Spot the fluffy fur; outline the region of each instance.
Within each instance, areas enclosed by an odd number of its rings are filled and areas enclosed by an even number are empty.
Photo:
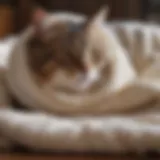
[[[39,85],[43,86],[50,81],[53,81],[52,88],[55,84],[55,77],[61,74],[66,80],[60,86],[72,91],[83,91],[90,90],[94,87],[94,83],[100,80],[104,72],[108,72],[108,76],[111,72],[112,68],[110,61],[111,57],[108,52],[106,55],[108,40],[105,35],[105,31],[101,25],[103,25],[105,18],[105,9],[95,15],[82,21],[76,22],[74,20],[68,19],[67,21],[61,20],[56,20],[47,27],[45,28],[43,25],[45,17],[47,17],[47,13],[40,11],[36,13],[33,17],[33,22],[34,32],[28,41],[27,45],[28,53],[28,62],[31,69],[36,77],[42,82],[44,83]]]
[[[81,151],[144,151],[150,149],[154,149],[159,151],[160,128],[159,103],[159,64],[159,59],[156,58],[159,51],[159,34],[160,30],[158,26],[146,26],[140,23],[114,23],[104,22],[103,15],[100,11],[91,21],[90,32],[87,36],[90,43],[103,49],[105,64],[109,64],[110,72],[107,71],[100,75],[95,88],[88,92],[88,90],[72,92],[67,89],[73,86],[72,81],[68,80],[63,72],[52,70],[49,80],[41,81],[39,77],[47,77],[40,73],[34,67],[33,62],[39,59],[32,59],[33,55],[29,55],[28,48],[28,40],[34,35],[36,30],[34,26],[29,27],[19,38],[11,54],[9,63],[7,66],[5,81],[10,92],[17,97],[20,102],[26,106],[36,110],[31,113],[23,113],[4,108],[0,112],[0,126],[2,129],[2,135],[6,136],[13,140],[26,145],[33,149],[46,149],[53,150],[53,149]],[[41,25],[44,30],[54,24],[71,21],[84,24],[88,20],[85,16],[69,14],[70,13],[56,13],[46,16]],[[4,92],[0,90],[5,97]],[[92,115],[98,115],[96,118]]]
[[[34,34],[34,28],[29,28],[20,38],[12,54],[10,66],[8,72],[8,80],[9,84],[13,90],[14,94],[21,99],[18,99],[27,105],[28,105],[34,108],[41,108],[47,111],[57,112],[63,114],[73,114],[80,114],[91,113],[98,114],[103,112],[114,111],[124,108],[124,104],[127,110],[130,105],[132,101],[128,102],[121,100],[124,94],[128,95],[128,88],[123,87],[125,86],[133,81],[136,76],[136,72],[128,60],[125,51],[118,42],[118,39],[114,35],[110,28],[105,26],[105,23],[102,21],[96,21],[93,26],[92,34],[88,35],[89,41],[92,45],[93,35],[94,37],[94,46],[95,45],[99,44],[101,49],[103,50],[103,60],[107,65],[107,69],[111,69],[111,73],[108,74],[108,70],[104,70],[103,75],[102,73],[98,80],[95,84],[95,89],[91,92],[83,91],[82,93],[80,88],[78,93],[73,92],[77,88],[79,88],[75,81],[73,77],[66,76],[63,70],[59,70],[55,72],[52,72],[50,80],[40,86],[35,79],[33,73],[28,64],[28,49],[26,45],[25,45],[30,37]],[[75,16],[74,18],[68,14],[68,16],[65,14],[54,14],[53,17],[51,16],[46,17],[41,25],[47,28],[52,24],[59,22],[67,22],[71,20],[75,23],[84,23],[86,20],[86,18],[82,16],[81,17]],[[21,90],[25,90],[24,95],[18,91],[17,86]],[[116,92],[116,100],[113,105],[113,100],[115,96]],[[141,97],[134,97],[142,99],[139,103],[144,99],[142,95]],[[97,67],[96,69],[101,73],[101,69]],[[21,82],[25,82],[20,84],[18,78],[21,78]],[[16,75],[16,79],[10,78],[15,75]],[[89,73],[92,73],[92,67],[89,71]],[[97,104],[99,104],[99,108],[96,108]],[[95,43],[99,41],[101,42],[96,44]],[[100,41],[100,37],[103,39]],[[23,52],[25,54],[20,54]],[[72,93],[70,90],[72,88]],[[145,93],[144,97],[147,95]],[[23,71],[20,69],[23,68]]]

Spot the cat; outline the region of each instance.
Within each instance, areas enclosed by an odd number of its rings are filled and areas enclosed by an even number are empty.
[[[58,84],[60,79],[66,82],[64,85],[75,91],[85,91],[90,88],[94,87],[94,84],[101,79],[104,71],[108,73],[109,77],[112,72],[112,68],[115,57],[115,53],[108,53],[109,47],[114,47],[119,46],[128,53],[124,56],[131,62],[132,66],[137,74],[141,74],[144,70],[152,64],[158,52],[160,51],[159,26],[146,24],[141,22],[106,22],[107,10],[103,7],[99,12],[83,21],[77,21],[73,20],[67,21],[56,21],[47,27],[43,27],[44,19],[50,14],[42,10],[38,10],[33,17],[33,25],[35,29],[34,35],[27,41],[28,53],[28,62],[31,70],[38,81],[39,82],[44,84],[51,80]],[[116,39],[116,45],[109,44],[112,38]],[[59,75],[58,82],[53,78],[55,74]]]
[[[107,67],[108,75],[110,72],[109,64],[110,62],[105,53],[106,48],[106,44],[108,40],[105,37],[103,30],[99,29],[100,23],[105,17],[105,10],[102,11],[84,22],[78,22],[70,21],[66,22],[64,21],[56,22],[52,25],[45,29],[42,27],[42,23],[43,19],[47,16],[47,13],[41,10],[35,14],[33,18],[33,23],[35,28],[35,32],[33,36],[29,40],[27,44],[28,50],[28,62],[31,69],[36,77],[38,77],[39,82],[48,83],[49,80],[53,78],[56,73],[64,79],[66,83],[65,85],[75,90],[83,91],[87,88],[90,88],[100,77],[101,72]],[[100,41],[102,43],[96,43]],[[108,63],[105,63],[107,59]],[[92,32],[96,32],[95,34]]]
[[[50,14],[43,10],[38,10],[34,13],[32,21],[33,33],[27,37],[24,42],[24,37],[19,36],[19,42],[23,41],[23,43],[18,43],[17,46],[16,51],[20,50],[22,46],[26,49],[26,61],[33,78],[39,87],[45,89],[56,90],[68,89],[68,91],[74,94],[82,93],[89,93],[104,87],[107,81],[108,93],[114,90],[123,88],[126,84],[135,78],[142,76],[147,69],[155,63],[158,53],[160,50],[160,29],[158,25],[151,25],[140,22],[107,22],[107,11],[105,7],[92,16],[88,17],[81,15],[77,15],[65,13],[60,13],[60,19],[58,15],[53,14],[49,20]],[[18,86],[14,86],[16,87],[11,91],[14,98],[20,100],[26,98],[32,103],[31,99],[24,95],[26,92],[19,93],[20,97],[14,95],[14,91],[16,92]],[[12,83],[13,79],[10,79],[9,89],[15,85]],[[21,80],[25,86],[25,80],[21,76]],[[122,100],[127,99],[125,95]],[[96,110],[93,106],[92,110]],[[28,29],[26,33],[28,36]]]
[[[155,25],[151,25],[140,22],[107,22],[107,8],[102,8],[93,15],[88,17],[81,15],[66,12],[50,14],[43,10],[39,9],[33,15],[31,27],[24,32],[19,38],[16,49],[12,52],[25,52],[19,54],[26,55],[25,57],[15,63],[21,63],[22,59],[26,59],[28,70],[36,84],[42,90],[34,94],[33,89],[29,91],[31,93],[26,95],[17,92],[17,88],[21,84],[28,90],[26,79],[22,80],[24,76],[19,77],[20,81],[24,81],[26,83],[19,83],[17,87],[13,84],[13,77],[8,77],[10,88],[14,88],[13,94],[16,94],[20,100],[25,97],[32,96],[27,100],[27,105],[38,106],[35,104],[30,104],[33,97],[33,95],[43,92],[54,101],[56,106],[67,104],[68,102],[61,103],[56,105],[55,92],[64,92],[73,95],[70,97],[64,98],[67,99],[71,98],[77,101],[78,97],[71,97],[74,95],[79,95],[83,101],[82,105],[93,105],[99,102],[102,97],[116,93],[118,91],[124,92],[125,86],[143,75],[143,74],[155,61],[159,51],[159,27]],[[25,74],[17,70],[11,70],[9,73],[11,76],[13,72],[19,74]],[[117,100],[126,97],[124,96],[117,99],[116,107],[120,102]],[[129,95],[126,90],[124,95]],[[93,93],[91,97],[85,95],[90,95],[88,94]],[[50,108],[54,108],[52,102]],[[14,68],[11,63],[10,68]],[[42,103],[38,100],[38,105]],[[72,104],[68,104],[71,108]],[[75,110],[79,111],[75,106]],[[49,96],[54,95],[54,98]],[[14,59],[14,53],[12,59]]]

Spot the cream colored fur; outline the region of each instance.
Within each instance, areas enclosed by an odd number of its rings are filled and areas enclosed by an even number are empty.
[[[94,93],[87,95],[80,94],[79,96],[74,95],[70,95],[66,92],[54,92],[54,96],[49,92],[40,88],[34,83],[26,62],[26,54],[25,45],[27,38],[31,35],[33,31],[32,27],[26,30],[19,38],[11,54],[9,64],[6,60],[7,68],[5,71],[6,76],[2,76],[3,82],[7,84],[8,91],[17,96],[20,101],[27,106],[33,109],[32,113],[23,113],[3,106],[10,106],[7,94],[0,89],[0,93],[7,98],[2,100],[2,108],[0,112],[0,127],[3,135],[15,141],[26,145],[34,149],[62,150],[83,151],[111,151],[115,152],[138,151],[145,151],[149,149],[154,149],[159,151],[160,147],[160,137],[159,88],[160,84],[159,79],[159,72],[160,68],[157,56],[159,49],[159,38],[160,30],[158,26],[146,26],[140,23],[128,23],[124,24],[120,23],[113,24],[109,23],[103,25],[108,41],[108,48],[106,52],[110,57],[113,64],[113,73],[111,77],[109,83],[104,83],[104,88]],[[50,25],[49,21],[66,19],[71,19],[77,21],[83,21],[85,18],[68,14],[55,14],[46,20],[45,26]]]

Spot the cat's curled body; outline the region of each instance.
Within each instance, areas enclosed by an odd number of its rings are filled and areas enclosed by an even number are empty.
[[[21,36],[14,52],[25,52],[26,59],[25,61],[36,84],[46,92],[46,94],[52,94],[53,90],[61,90],[69,93],[70,94],[77,94],[86,95],[85,99],[87,99],[86,93],[99,92],[98,96],[96,95],[92,100],[92,97],[85,103],[92,104],[96,98],[102,95],[113,93],[124,88],[127,84],[140,77],[142,77],[146,70],[155,64],[160,50],[160,37],[159,39],[160,31],[159,25],[151,25],[138,22],[105,22],[105,14],[104,10],[102,10],[92,17],[88,18],[84,16],[64,13],[50,15],[40,10],[33,19],[32,32],[28,30]],[[12,77],[8,74],[8,78],[9,85],[13,93],[15,92],[20,100],[28,96],[18,93],[17,88],[14,88],[12,82]],[[105,92],[99,91],[99,88],[103,90],[105,84]],[[9,68],[15,68],[10,65]],[[7,73],[13,72],[12,70]]]
[[[82,94],[89,93],[95,90],[106,80],[109,82],[108,90],[108,94],[114,90],[123,88],[129,82],[142,76],[150,66],[153,66],[156,61],[157,56],[160,51],[160,26],[145,24],[138,22],[105,22],[105,15],[103,11],[84,21],[85,17],[77,15],[68,14],[62,14],[63,20],[55,24],[51,28],[47,29],[47,24],[41,24],[42,19],[44,19],[46,15],[43,13],[36,15],[33,23],[34,31],[29,37],[27,32],[19,38],[18,43],[13,54],[18,51],[23,52],[23,46],[26,50],[26,63],[36,83],[47,92],[51,94],[51,89],[62,89],[68,87],[67,93],[75,94],[79,92]],[[19,101],[24,101],[28,103],[28,105],[32,103],[32,97],[28,98],[24,93],[17,93],[21,92],[15,88],[12,80],[12,76],[8,75],[13,71],[9,69],[7,76],[7,84],[10,93],[10,88],[13,96],[14,92]],[[119,97],[126,101],[126,96],[129,92],[124,92],[124,97]],[[24,78],[21,77],[20,81],[26,83]],[[61,77],[58,79],[54,79],[55,75]],[[92,110],[90,107],[91,110],[86,110],[87,113]],[[103,79],[104,74],[107,76]],[[54,19],[54,16],[50,19]],[[12,68],[12,65],[8,67]],[[57,86],[62,88],[56,88]],[[94,107],[92,108],[96,111]],[[116,108],[112,110],[116,110]]]
[[[106,65],[111,69],[106,71],[111,75],[113,63],[115,63],[116,52],[122,52],[132,68],[132,72],[130,69],[127,71],[136,76],[143,75],[143,73],[146,69],[154,64],[156,60],[159,56],[160,48],[160,29],[159,25],[140,22],[109,22],[105,21],[105,14],[104,10],[103,10],[88,19],[80,15],[75,16],[71,14],[68,14],[70,17],[67,22],[67,13],[66,16],[66,23],[60,22],[52,28],[52,27],[45,31],[46,36],[44,36],[40,27],[35,22],[35,29],[37,29],[37,33],[36,38],[32,37],[28,44],[28,48],[30,53],[28,54],[29,64],[35,75],[38,75],[39,78],[44,80],[51,76],[54,71],[59,70],[63,71],[67,75],[67,79],[74,79],[74,81],[69,81],[69,87],[76,89],[84,90],[93,86],[91,85],[101,78],[101,73],[103,69],[107,68]],[[47,47],[49,47],[52,53],[47,55],[47,50],[43,46],[43,42],[47,43]],[[58,38],[54,38],[55,31]],[[52,61],[47,62],[47,58]],[[41,43],[41,37],[44,40]],[[37,56],[37,54],[41,54],[42,56]],[[44,42],[46,38],[48,42]],[[74,83],[77,86],[74,88]],[[39,47],[35,48],[37,44]],[[63,42],[67,40],[67,43]],[[114,51],[113,48],[117,48]],[[52,60],[54,58],[54,63]],[[65,20],[65,13],[64,18]]]

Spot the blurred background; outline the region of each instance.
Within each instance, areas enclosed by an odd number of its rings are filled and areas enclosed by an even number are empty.
[[[36,6],[40,6],[44,8],[49,11],[64,10],[72,11],[82,13],[89,15],[95,12],[99,7],[105,5],[103,4],[108,4],[111,10],[109,19],[112,20],[137,20],[150,21],[159,22],[160,20],[160,0],[0,0],[0,38],[2,38],[12,34],[18,33],[21,31],[29,24],[32,12]]]

